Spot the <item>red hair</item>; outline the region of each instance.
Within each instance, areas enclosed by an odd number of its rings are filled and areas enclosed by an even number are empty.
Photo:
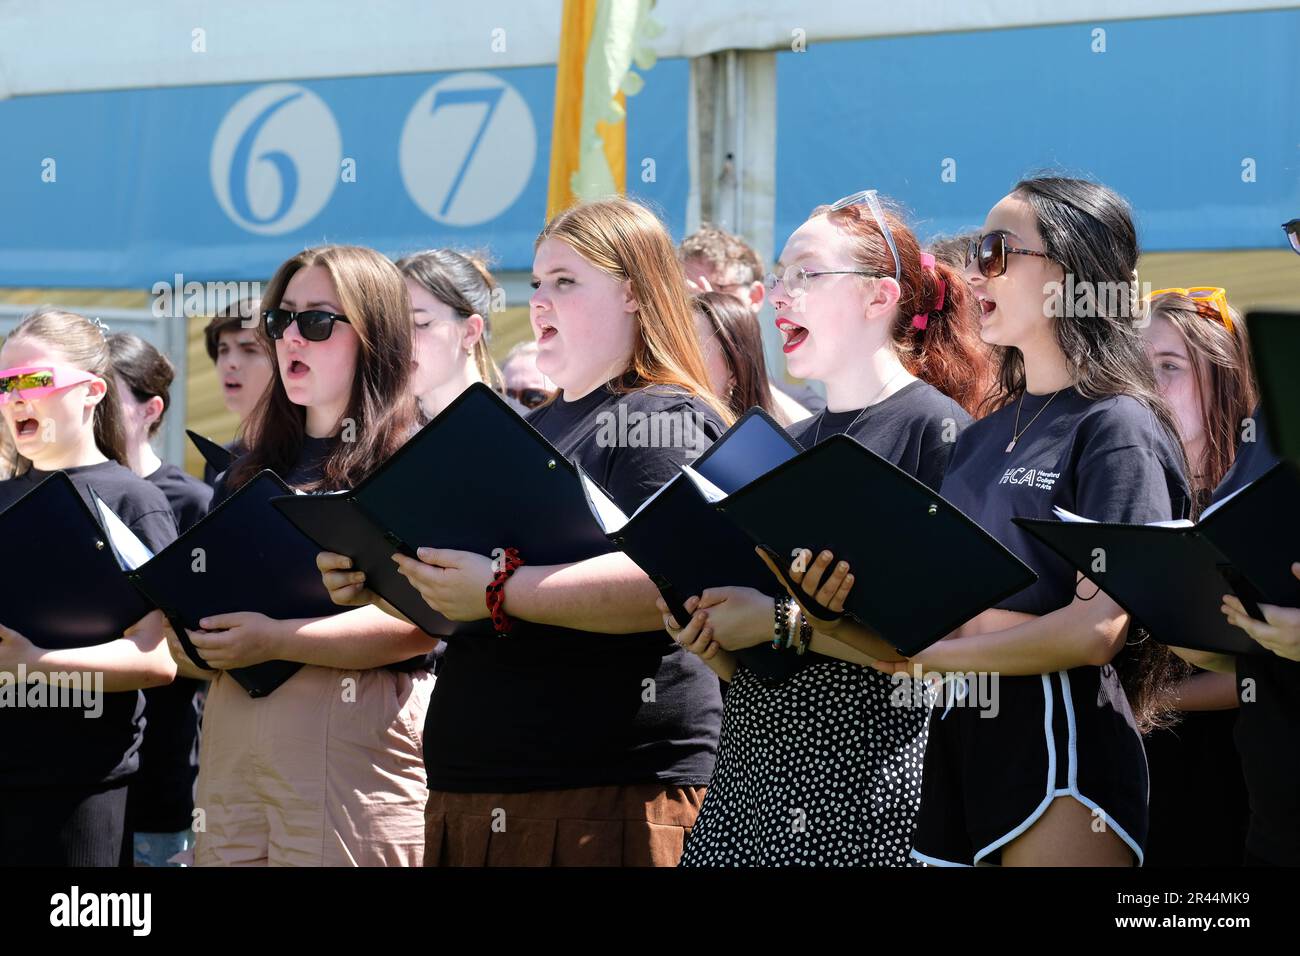
[[[947,395],[974,416],[994,380],[990,352],[979,336],[979,308],[963,272],[940,260],[931,268],[922,267],[922,250],[916,236],[899,215],[885,205],[883,212],[898,254],[901,292],[891,338],[907,371]],[[858,204],[831,211],[829,206],[818,206],[811,215],[826,215],[829,221],[850,238],[852,258],[865,270],[893,278],[896,264],[870,207]],[[913,321],[916,315],[924,316],[924,330]],[[935,308],[940,300],[940,281],[943,285],[942,306]]]

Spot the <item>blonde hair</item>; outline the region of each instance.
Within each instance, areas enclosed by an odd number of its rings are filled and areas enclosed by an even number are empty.
[[[630,280],[632,295],[637,304],[633,353],[623,379],[613,385],[617,392],[632,392],[651,385],[674,385],[694,394],[714,411],[726,426],[735,421],[732,412],[710,392],[707,372],[696,331],[693,309],[683,272],[667,230],[655,214],[641,204],[620,196],[580,203],[554,216],[538,236],[535,248],[548,238],[560,239],[600,271],[621,282]]]

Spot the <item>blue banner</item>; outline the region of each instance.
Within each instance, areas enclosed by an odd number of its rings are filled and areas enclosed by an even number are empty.
[[[980,226],[989,208],[1026,174],[1047,170],[1099,179],[1125,195],[1135,207],[1143,248],[1149,251],[1284,247],[1280,224],[1300,214],[1300,10],[1140,20],[823,43],[778,55],[777,250],[816,205],[872,186],[909,209],[922,237]]]
[[[0,223],[0,285],[150,287],[158,281],[265,280],[279,263],[302,248],[324,242],[361,243],[393,255],[441,245],[490,250],[500,270],[530,269],[533,241],[544,224],[555,75],[554,66],[502,70],[42,96],[0,101]],[[688,188],[686,124],[689,64],[666,59],[645,74],[645,88],[628,102],[628,192],[655,205],[678,235],[684,226]]]

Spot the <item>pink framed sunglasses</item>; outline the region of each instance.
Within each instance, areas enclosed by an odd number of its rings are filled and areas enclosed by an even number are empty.
[[[0,371],[0,404],[8,403],[15,398],[30,400],[44,397],[58,390],[101,379],[96,375],[73,367],[61,365],[19,366]]]

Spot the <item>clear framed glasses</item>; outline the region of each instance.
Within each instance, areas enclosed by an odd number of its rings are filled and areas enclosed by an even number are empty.
[[[769,273],[764,277],[764,284],[768,292],[774,292],[778,283],[782,284],[789,295],[799,295],[806,291],[810,279],[826,275],[858,275],[874,278],[884,277],[878,273],[862,270],[823,270],[809,271],[802,266],[792,265],[785,268],[781,274]]]
[[[901,264],[895,243],[886,221],[883,209],[878,199],[877,190],[867,189],[844,197],[832,204],[828,212],[832,212],[856,205],[866,205],[871,212],[889,248],[894,266],[894,279],[901,283]]]

